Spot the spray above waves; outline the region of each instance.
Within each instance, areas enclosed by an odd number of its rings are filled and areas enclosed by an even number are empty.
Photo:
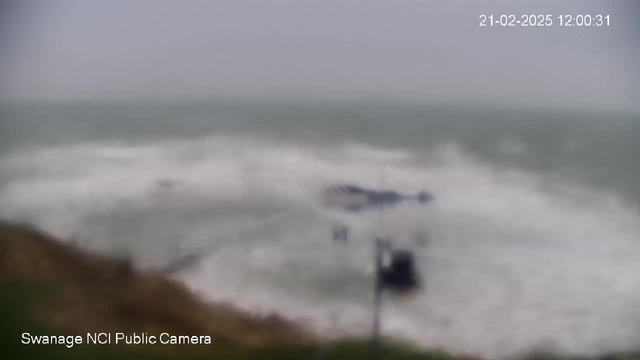
[[[317,190],[326,184],[347,182],[378,188],[380,168],[384,168],[386,185],[412,194],[427,187],[439,199],[427,209],[409,206],[388,211],[383,226],[400,239],[408,239],[418,229],[429,231],[429,246],[417,253],[427,292],[410,301],[396,302],[385,311],[385,333],[410,337],[424,345],[489,355],[506,355],[546,344],[567,353],[592,353],[633,347],[639,319],[634,306],[640,299],[634,275],[638,272],[640,221],[637,213],[606,193],[594,192],[576,183],[551,183],[539,174],[501,170],[489,164],[477,162],[453,144],[428,154],[412,149],[393,150],[350,144],[340,147],[306,147],[265,142],[258,139],[219,136],[187,142],[174,141],[124,146],[116,144],[85,144],[16,154],[0,162],[1,171],[19,171],[20,177],[1,188],[2,216],[27,218],[60,236],[79,232],[91,240],[89,246],[106,251],[127,246],[140,263],[157,264],[167,260],[173,245],[183,250],[206,249],[212,250],[200,267],[183,276],[190,285],[214,298],[232,300],[245,306],[285,311],[292,316],[306,316],[319,330],[363,331],[369,327],[371,247],[368,237],[378,217],[364,215],[347,218],[354,228],[356,241],[337,250],[331,243],[329,226],[334,215],[317,206]],[[169,188],[158,183],[163,179],[173,183]],[[270,222],[273,214],[287,214]]]

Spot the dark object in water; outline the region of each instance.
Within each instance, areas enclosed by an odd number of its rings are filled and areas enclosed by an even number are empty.
[[[333,240],[335,241],[348,242],[349,236],[348,231],[348,227],[345,225],[338,225],[334,227],[333,232]]]
[[[413,290],[417,288],[419,284],[415,266],[415,258],[413,252],[406,250],[393,250],[390,252],[391,260],[389,265],[380,267],[378,277],[382,287],[399,292],[404,292]]]
[[[425,191],[420,192],[415,195],[408,195],[389,190],[378,190],[368,189],[355,185],[348,185],[334,185],[326,187],[324,193],[324,200],[325,206],[341,209],[350,212],[359,212],[364,210],[377,209],[392,206],[404,201],[415,200],[420,204],[427,204],[433,200],[433,195]]]
[[[169,189],[177,185],[177,181],[165,178],[161,179],[156,180],[157,185],[161,188],[165,189]]]
[[[193,253],[180,256],[179,258],[173,261],[159,270],[160,272],[168,275],[172,275],[193,267],[199,263],[203,257],[203,254]]]

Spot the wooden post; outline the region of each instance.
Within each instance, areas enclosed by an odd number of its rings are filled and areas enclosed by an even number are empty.
[[[380,236],[375,239],[375,265],[374,304],[373,323],[372,346],[372,360],[378,360],[380,357],[381,348],[380,344],[381,340],[381,315],[383,282],[380,276],[383,265],[382,261],[384,252],[390,244]]]

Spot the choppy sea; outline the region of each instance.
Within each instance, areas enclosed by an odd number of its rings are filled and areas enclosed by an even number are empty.
[[[0,217],[27,221],[64,238],[77,238],[82,246],[101,252],[131,257],[141,267],[163,267],[186,253],[202,254],[202,261],[176,276],[211,300],[228,300],[253,312],[277,311],[329,336],[369,333],[371,327],[373,266],[372,234],[383,232],[416,253],[424,290],[408,298],[385,297],[382,328],[386,335],[408,338],[423,346],[489,356],[507,356],[543,348],[565,354],[591,354],[638,349],[640,337],[640,116],[528,109],[502,109],[462,106],[367,103],[321,103],[221,101],[180,103],[95,103],[5,104],[0,107]],[[345,215],[319,205],[318,190],[332,183],[350,183],[411,193],[427,189],[436,197],[426,208],[412,203],[372,214]],[[338,220],[350,225],[353,239],[346,245],[331,241],[331,226]],[[429,243],[421,248],[412,241],[416,234],[426,234]]]

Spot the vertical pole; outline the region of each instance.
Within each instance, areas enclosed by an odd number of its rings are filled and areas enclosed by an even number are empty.
[[[384,204],[380,204],[379,211],[379,217],[378,221],[379,231],[378,235],[375,239],[375,248],[374,303],[373,323],[372,346],[372,360],[379,360],[381,357],[381,316],[383,283],[380,275],[383,267],[383,252],[389,247],[389,243],[385,238],[383,220],[383,216]],[[384,174],[382,165],[379,169],[379,184],[381,188],[381,191],[384,186]]]
[[[382,294],[382,280],[380,277],[380,273],[382,269],[382,259],[384,248],[384,240],[377,236],[375,247],[375,263],[374,306],[373,323],[372,346],[372,360],[379,360],[380,344],[380,326],[381,316]]]

